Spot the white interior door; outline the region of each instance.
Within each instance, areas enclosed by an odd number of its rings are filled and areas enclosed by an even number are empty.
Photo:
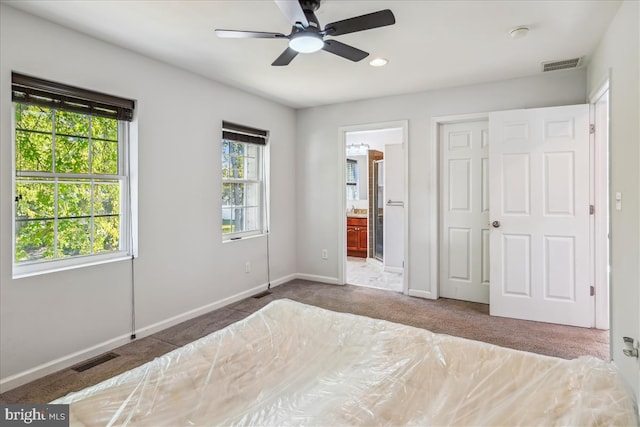
[[[593,298],[590,294],[589,203],[589,105],[571,106],[500,112],[490,114],[490,206],[492,226],[490,233],[490,256],[491,272],[490,311],[492,315],[587,327],[593,326]]]
[[[483,303],[489,303],[489,201],[488,175],[489,171],[488,150],[488,121],[477,121],[441,125],[440,143],[441,163],[441,193],[440,256],[440,296],[450,298]]]
[[[384,255],[383,259],[385,271],[396,272],[403,272],[404,250],[404,171],[404,159],[403,144],[385,144],[384,177],[384,215],[383,219],[384,223],[383,227],[384,233]]]

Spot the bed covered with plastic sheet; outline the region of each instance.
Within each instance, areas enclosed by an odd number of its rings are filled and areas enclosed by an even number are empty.
[[[432,333],[426,330],[350,314],[339,313],[286,300],[277,300],[245,319],[132,370],[52,402],[70,404],[71,425],[171,425],[260,425],[264,426],[311,425],[333,426],[346,425],[495,425],[508,426],[521,425],[604,426],[637,424],[634,404],[612,365],[591,357],[566,360],[503,348],[485,343]]]

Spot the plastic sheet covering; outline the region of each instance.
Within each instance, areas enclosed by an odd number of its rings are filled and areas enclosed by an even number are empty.
[[[114,378],[59,399],[53,403],[70,403],[71,425],[266,425],[270,426],[307,425],[415,425],[586,426],[634,425],[638,422],[632,400],[612,365],[595,358],[585,357],[571,361],[503,348],[484,343],[432,333],[426,330],[350,314],[338,313],[286,300],[278,300],[241,321]]]

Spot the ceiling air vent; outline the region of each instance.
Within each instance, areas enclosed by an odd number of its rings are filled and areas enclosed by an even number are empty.
[[[583,56],[578,58],[574,58],[572,59],[555,61],[545,62],[542,63],[542,71],[544,72],[560,70],[565,69],[577,68],[581,66],[583,61]]]

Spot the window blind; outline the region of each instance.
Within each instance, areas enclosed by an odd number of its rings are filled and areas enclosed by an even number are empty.
[[[12,101],[17,102],[42,106],[62,110],[127,121],[132,121],[135,102],[131,100],[90,90],[46,80],[18,73],[12,71]]]
[[[222,122],[222,135],[223,139],[261,145],[266,145],[268,136],[268,131],[258,129],[225,121]]]

